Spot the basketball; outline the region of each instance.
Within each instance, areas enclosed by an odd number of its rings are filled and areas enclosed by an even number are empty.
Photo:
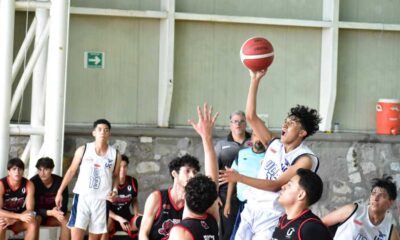
[[[249,69],[255,71],[266,69],[270,66],[274,58],[274,53],[272,44],[266,39],[261,37],[252,37],[243,43],[240,52],[240,57],[243,64]]]

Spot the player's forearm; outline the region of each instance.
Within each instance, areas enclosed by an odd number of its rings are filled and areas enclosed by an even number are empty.
[[[251,80],[246,105],[246,119],[249,123],[251,126],[251,123],[257,119],[258,117],[256,113],[256,101],[258,88],[259,82],[254,82],[256,81]]]
[[[6,210],[0,209],[0,217],[5,218],[17,219],[18,221],[19,217],[19,215],[21,215],[13,212],[11,212]]]
[[[253,178],[239,174],[238,181],[242,183],[250,186],[255,188],[263,190],[276,192],[280,190],[280,186],[274,181],[262,179]]]
[[[202,138],[203,145],[205,156],[205,174],[210,177],[211,177],[214,182],[218,185],[218,170],[216,154],[212,143],[212,136],[207,136]]]
[[[59,188],[57,194],[61,194],[62,195],[64,191],[72,179],[75,174],[75,172],[72,172],[71,169],[68,169]]]
[[[228,184],[227,192],[226,203],[231,202],[232,196],[234,191],[235,185],[235,183],[231,182],[233,183],[228,183]]]

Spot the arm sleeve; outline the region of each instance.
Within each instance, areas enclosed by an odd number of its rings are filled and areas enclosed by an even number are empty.
[[[316,239],[321,240],[331,240],[333,239],[328,229],[324,226],[322,222],[312,220],[310,221],[305,223],[300,230],[301,239],[304,240],[312,240]]]

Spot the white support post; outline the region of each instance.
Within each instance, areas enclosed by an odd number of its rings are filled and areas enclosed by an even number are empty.
[[[337,85],[337,68],[338,46],[338,29],[339,0],[324,0],[323,5],[323,20],[332,22],[331,27],[323,28],[322,31],[321,58],[320,92],[320,104],[319,109],[322,120],[320,127],[320,131],[330,131],[331,129],[333,114],[335,105]]]
[[[45,85],[46,87],[45,78],[47,58],[47,49],[48,41],[46,40],[44,44],[44,47],[36,63],[35,67],[33,71],[32,86],[31,109],[31,125],[33,128],[38,127],[42,127],[44,124],[45,98]],[[37,161],[40,156],[38,155],[41,147],[43,143],[43,135],[31,135],[30,139],[31,146],[30,150],[29,167],[29,177],[33,176],[34,173],[36,173],[36,168],[35,166]],[[36,36],[41,36],[45,29],[49,16],[49,9],[38,8],[36,11],[37,26],[36,29]],[[40,43],[38,37],[35,40],[35,46],[38,46]]]
[[[175,7],[175,0],[161,0],[161,10],[167,12],[167,18],[160,20],[160,37],[159,70],[159,78],[158,111],[158,126],[163,127],[169,127],[169,121],[172,98],[173,88],[173,74],[174,52],[174,41],[175,21],[174,17]]]
[[[11,90],[11,83],[13,52],[14,29],[15,9],[15,0],[0,0],[0,71],[0,175],[4,176],[6,172],[6,165],[8,161],[10,141],[9,140],[9,128],[10,112]]]
[[[32,42],[35,35],[36,25],[37,22],[36,17],[33,20],[21,46],[14,61],[12,68],[12,82],[14,81],[22,64],[25,57],[25,55],[29,48]]]
[[[63,157],[63,148],[65,112],[65,97],[66,75],[67,53],[67,44],[69,17],[70,0],[51,0],[50,17],[50,30],[47,67],[46,96],[45,127],[45,139],[44,137],[45,150],[44,154],[54,160],[55,165],[54,172],[57,174],[61,174],[61,164]]]
[[[16,110],[17,107],[20,100],[29,81],[35,65],[45,44],[47,41],[49,33],[49,23],[47,22],[46,26],[44,29],[42,34],[39,38],[37,47],[33,50],[33,52],[23,73],[16,89],[15,90],[11,103],[10,116],[12,116]]]

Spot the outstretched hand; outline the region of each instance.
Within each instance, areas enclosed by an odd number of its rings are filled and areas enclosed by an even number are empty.
[[[218,112],[213,115],[212,110],[213,112],[213,110],[212,106],[208,106],[207,103],[205,103],[202,110],[198,105],[197,109],[198,117],[198,121],[196,124],[192,119],[188,120],[188,121],[199,135],[203,138],[212,137],[212,133],[215,122],[219,114]]]
[[[225,170],[219,170],[219,180],[220,184],[235,182],[238,182],[239,177],[239,173],[233,169],[231,168],[225,167]]]
[[[250,70],[249,69],[250,76],[252,80],[260,81],[262,77],[264,77],[267,71],[267,69],[265,69],[263,70],[256,71]]]

